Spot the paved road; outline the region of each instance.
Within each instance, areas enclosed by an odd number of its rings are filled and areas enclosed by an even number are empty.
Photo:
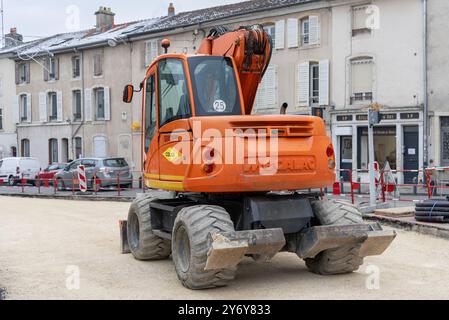
[[[258,264],[249,260],[243,261],[233,285],[220,289],[194,292],[185,289],[179,284],[171,261],[149,262],[138,262],[129,255],[119,255],[118,220],[126,217],[128,203],[92,202],[78,202],[59,200],[25,199],[0,197],[0,288],[7,288],[7,299],[317,299],[403,299],[420,298],[449,299],[449,249],[449,241],[399,230],[399,236],[387,253],[380,257],[367,258],[365,264],[356,274],[330,277],[321,277],[308,272],[303,262],[292,254],[279,254],[271,264]],[[80,290],[68,290],[66,283],[71,288],[76,287],[77,267],[80,273]],[[380,273],[379,289],[375,290],[377,269]]]

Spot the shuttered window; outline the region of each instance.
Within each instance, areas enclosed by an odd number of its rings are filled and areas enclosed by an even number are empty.
[[[16,66],[15,74],[16,78],[16,84],[19,84],[30,83],[30,66],[29,62],[24,62],[26,63],[17,63]]]
[[[28,117],[29,113],[29,105],[28,96],[27,94],[23,94],[19,96],[20,112],[20,121],[21,123],[25,123],[29,121]]]
[[[109,87],[101,87],[99,88],[95,88],[93,91],[93,97],[94,101],[93,101],[95,108],[95,112],[94,116],[96,121],[108,121],[111,119],[110,104],[110,96]],[[86,117],[87,119],[87,115],[86,113]]]
[[[302,47],[303,46],[320,44],[320,37],[321,31],[320,22],[318,16],[310,16],[308,17],[300,20],[301,22],[301,35],[300,39]]]
[[[364,5],[366,6],[361,6],[353,7],[352,12],[352,23],[353,35],[354,35],[360,32],[369,32],[370,30],[367,25],[367,20],[368,22],[369,15],[367,12],[368,6]]]
[[[361,101],[372,101],[373,83],[373,59],[369,58],[362,59],[356,59],[351,61],[351,74],[352,102]]]
[[[278,73],[276,65],[271,65],[267,70],[262,81],[259,86],[256,98],[255,105],[255,109],[259,112],[265,110],[263,109],[268,109],[279,108],[278,103]]]
[[[275,25],[275,49],[284,49],[285,45],[285,20],[279,20],[281,21],[277,21]]]
[[[102,76],[103,74],[103,53],[98,53],[94,55],[94,76]]]
[[[79,78],[81,74],[81,70],[80,57],[76,56],[77,57],[72,57],[72,78],[77,79],[75,78]]]
[[[82,119],[82,108],[81,91],[79,90],[74,90],[72,93],[72,100],[73,116],[73,120],[76,121],[81,121]]]
[[[298,19],[288,19],[287,22],[287,30],[288,28],[287,35],[287,40],[288,48],[293,48],[298,47]]]
[[[329,60],[322,60],[318,62],[304,62],[298,65],[297,72],[297,91],[298,103],[300,107],[317,106],[325,106],[329,105]]]
[[[0,108],[0,130],[3,130],[3,108]]]
[[[57,93],[55,92],[52,92],[48,93],[47,103],[48,103],[47,109],[48,109],[49,118],[50,122],[58,121],[57,120],[58,116],[57,111],[58,111],[57,104]]]
[[[145,67],[146,67],[150,66],[153,61],[158,57],[159,53],[159,40],[150,40],[145,43]]]

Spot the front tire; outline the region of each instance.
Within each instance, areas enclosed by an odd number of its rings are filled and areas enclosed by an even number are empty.
[[[363,258],[358,255],[360,249],[360,245],[346,246],[338,248],[326,250],[318,254],[315,258],[305,259],[306,265],[311,272],[322,275],[331,275],[351,273],[357,271],[363,263]],[[342,225],[359,224],[363,223],[362,213],[353,205],[343,201],[335,200],[337,201],[316,201],[312,203],[313,210],[321,225]]]
[[[172,255],[176,271],[179,279],[186,288],[196,290],[213,288],[225,286],[235,278],[236,268],[205,271],[207,257],[210,247],[209,239],[208,238],[209,234],[228,232],[234,231],[234,225],[228,213],[222,207],[207,205],[200,205],[182,209],[178,215],[174,225],[172,247]]]
[[[171,243],[169,240],[163,239],[153,233],[152,228],[150,202],[157,200],[150,196],[145,196],[135,200],[132,204],[129,210],[127,229],[129,247],[134,257],[138,260],[146,261],[151,260],[160,260],[168,258],[171,253]]]

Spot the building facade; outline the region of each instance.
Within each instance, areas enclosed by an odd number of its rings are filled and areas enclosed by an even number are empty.
[[[424,21],[422,0],[376,0],[372,1],[332,1],[332,86],[330,115],[332,119],[332,131],[333,143],[337,151],[337,169],[357,169],[362,171],[357,175],[363,181],[368,181],[368,174],[363,171],[368,169],[368,138],[367,134],[368,116],[368,108],[375,106],[380,107],[383,121],[374,128],[374,144],[375,157],[381,168],[388,164],[392,170],[416,170],[424,167],[424,104],[425,100],[424,81],[424,63],[425,51],[423,27]],[[396,174],[399,183],[415,183],[422,177],[416,173],[407,171]],[[340,176],[348,178],[347,174],[341,171]]]
[[[12,110],[13,101],[15,96],[14,75],[14,62],[7,58],[1,58],[0,61],[0,159],[8,157],[16,156],[17,152],[17,137],[13,117]]]
[[[449,166],[449,82],[449,63],[448,59],[449,53],[449,41],[447,37],[447,29],[448,24],[447,19],[449,15],[449,2],[442,0],[427,0],[427,11],[428,15],[427,24],[427,53],[428,55],[427,64],[429,123],[428,139],[429,149],[429,166]]]

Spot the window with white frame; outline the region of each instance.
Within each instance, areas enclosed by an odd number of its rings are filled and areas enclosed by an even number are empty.
[[[82,138],[80,137],[76,137],[74,140],[75,155],[75,159],[80,159],[82,156]]]
[[[56,71],[57,73],[56,66],[56,62],[55,58],[50,58],[49,61],[49,80],[55,80],[56,78]]]
[[[356,103],[373,102],[373,77],[374,63],[372,57],[364,57],[362,58],[356,58],[351,60],[351,104]]]
[[[30,140],[26,139],[22,139],[21,142],[21,157],[30,157]]]
[[[159,40],[152,39],[154,40],[145,41],[145,67],[146,67],[150,66],[153,61],[158,57],[159,53]]]
[[[330,64],[329,60],[322,60],[320,61],[307,61],[298,65],[297,91],[298,103],[299,107],[308,107],[329,106],[329,76]]]
[[[0,107],[0,130],[3,130],[3,109],[4,108]]]
[[[49,164],[59,163],[58,162],[58,140],[56,139],[49,139]]]
[[[28,96],[25,94],[23,94],[19,96],[19,100],[20,116],[20,121],[21,123],[28,122]]]
[[[58,110],[57,93],[55,92],[49,92],[47,95],[47,108],[50,122],[57,121],[58,119]]]
[[[76,57],[72,57],[72,78],[75,79],[79,78],[81,74],[81,70],[80,57],[78,56],[74,56]]]
[[[96,53],[94,56],[94,75],[95,77],[99,77],[103,75],[103,53]]]
[[[320,22],[318,16],[310,16],[300,20],[300,40],[301,46],[315,45],[320,43],[320,35],[321,31]]]
[[[16,73],[16,84],[20,84],[29,83],[29,63],[19,63],[16,68],[17,68]]]
[[[271,109],[275,109],[279,108],[278,103],[278,67],[275,65],[270,65],[267,70],[259,86],[256,97],[255,102],[255,111],[263,113],[267,112]]]
[[[82,119],[82,103],[81,90],[75,90],[72,92],[73,114],[73,120],[76,121],[81,121]]]
[[[364,5],[362,6],[357,6],[352,8],[352,24],[353,36],[354,36],[361,33],[368,33],[372,30],[368,27],[367,21],[368,23],[369,16],[368,9],[368,5]]]
[[[95,120],[102,121],[100,120],[105,120],[105,93],[104,88],[98,88],[94,89],[94,96],[95,116]]]
[[[319,103],[319,64],[316,62],[311,62],[310,65],[310,81],[309,79],[310,85],[310,103],[313,105],[318,105]]]

